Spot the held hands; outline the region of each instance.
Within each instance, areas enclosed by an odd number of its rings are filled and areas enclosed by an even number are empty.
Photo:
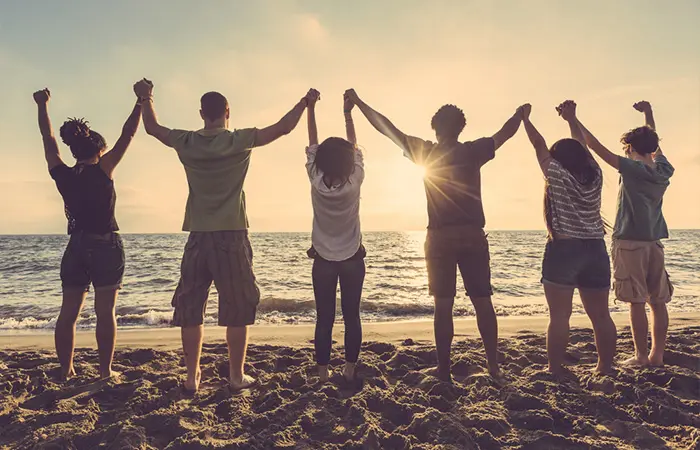
[[[43,88],[45,89],[37,91],[33,95],[33,97],[38,106],[39,105],[40,105],[48,103],[50,98],[50,92],[48,88]]]
[[[343,96],[344,101],[343,108],[344,113],[350,113],[354,107],[356,105],[355,104],[352,100],[348,94],[347,90]]]
[[[555,109],[564,120],[569,121],[576,119],[576,103],[571,100],[566,100],[559,105]]]
[[[528,121],[531,111],[532,107],[531,104],[527,103],[520,106],[516,111],[516,115],[523,121]]]
[[[320,93],[318,90],[311,88],[307,93],[301,100],[301,102],[305,104],[305,106],[309,108],[313,108],[314,107],[316,102],[321,100],[320,99]]]
[[[645,113],[651,112],[652,108],[651,109],[651,104],[647,101],[638,101],[640,102],[636,102],[633,106],[634,109],[640,112]]]
[[[358,95],[355,91],[354,89],[349,89],[345,91],[344,95],[344,99],[346,99],[346,102],[350,102],[354,105],[358,105],[361,101]]]
[[[153,94],[153,88],[154,86],[151,80],[144,78],[136,82],[133,87],[134,92],[136,96],[140,99],[144,99],[151,98]]]

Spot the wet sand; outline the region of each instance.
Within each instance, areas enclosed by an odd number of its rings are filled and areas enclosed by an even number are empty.
[[[170,449],[259,448],[448,449],[532,448],[573,449],[700,448],[700,315],[673,317],[665,368],[619,368],[614,376],[596,376],[590,372],[596,360],[592,332],[586,328],[574,328],[569,348],[570,376],[557,379],[547,373],[544,333],[546,318],[505,318],[501,320],[501,349],[506,382],[498,383],[485,374],[485,360],[473,320],[457,320],[453,367],[456,383],[447,386],[427,373],[436,362],[430,321],[367,324],[359,372],[364,379],[363,386],[348,386],[338,374],[342,363],[342,329],[339,325],[332,361],[334,375],[329,383],[320,386],[315,379],[310,326],[254,326],[246,370],[259,379],[258,387],[235,394],[227,387],[228,364],[220,329],[209,329],[202,360],[204,384],[194,398],[183,393],[179,385],[185,372],[180,352],[178,329],[121,331],[114,369],[123,372],[120,381],[96,381],[97,363],[93,332],[79,333],[76,356],[77,378],[60,384],[50,334],[0,336],[0,448],[107,448]],[[625,317],[615,317],[619,331],[618,359],[623,359],[633,351]],[[575,318],[573,327],[589,326],[584,318]]]

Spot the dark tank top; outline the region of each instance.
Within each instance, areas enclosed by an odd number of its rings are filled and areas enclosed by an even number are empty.
[[[50,174],[55,181],[65,205],[65,213],[68,220],[68,234],[80,232],[95,234],[105,234],[119,230],[114,214],[116,201],[116,193],[113,180],[109,178],[99,165],[76,164],[73,168],[61,164],[51,169]]]

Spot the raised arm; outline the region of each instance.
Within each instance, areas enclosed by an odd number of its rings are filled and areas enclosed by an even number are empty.
[[[507,120],[500,130],[492,136],[495,146],[495,151],[499,148],[508,140],[513,137],[518,130],[520,125],[522,115],[520,106],[516,111],[511,118]]]
[[[354,89],[348,89],[345,94],[352,103],[355,104],[375,129],[392,140],[397,145],[405,151],[410,151],[409,137],[398,129],[390,120],[372,108],[359,98]]]
[[[568,123],[570,130],[571,138],[576,140],[580,143],[587,149],[586,142],[578,122],[576,119],[576,103],[571,100],[566,100],[555,108],[559,115]]]
[[[307,99],[307,120],[309,140],[309,146],[316,145],[319,143],[318,138],[317,125],[315,115],[315,105],[318,100],[320,100],[320,95],[315,98],[311,98]]]
[[[651,104],[647,101],[641,101],[634,104],[633,107],[638,111],[643,113],[645,117],[645,125],[656,131],[656,127],[652,109]]]
[[[47,88],[36,92],[32,95],[38,107],[38,123],[42,138],[44,148],[44,152],[49,171],[55,167],[63,163],[57,142],[53,133],[52,127],[48,113],[48,104],[50,97],[50,92]]]
[[[141,115],[141,103],[139,99],[134,106],[131,113],[124,124],[119,138],[112,149],[103,156],[100,161],[100,165],[103,171],[111,178],[114,170],[121,161],[133,138],[139,126]]]
[[[153,83],[145,78],[134,84],[134,91],[139,100],[142,105],[141,110],[144,126],[146,133],[156,138],[167,146],[171,146],[168,140],[168,136],[171,130],[159,124],[154,108],[153,93]]]
[[[529,104],[525,104],[519,108],[519,114],[522,121],[528,137],[536,152],[536,156],[541,169],[543,173],[546,173],[551,157],[546,142],[544,138],[530,121],[531,105]]]
[[[604,161],[619,171],[619,163],[620,157],[612,152],[600,143],[596,137],[575,117],[575,120],[583,134],[587,146],[594,152]]]
[[[355,105],[347,94],[344,94],[344,102],[343,106],[345,121],[346,132],[347,140],[353,144],[353,145],[357,146],[357,142],[355,129],[353,120],[352,115],[352,110]]]
[[[258,147],[266,145],[293,131],[300,119],[302,114],[310,99],[318,99],[319,93],[316,89],[310,89],[306,95],[284,116],[276,124],[260,129],[257,134],[254,146]]]

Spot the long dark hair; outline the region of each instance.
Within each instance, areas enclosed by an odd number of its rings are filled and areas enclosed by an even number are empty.
[[[90,129],[88,122],[81,118],[70,118],[64,122],[60,129],[60,135],[64,143],[68,145],[75,159],[79,161],[89,159],[101,153],[106,147],[106,141],[100,134],[95,131]]]
[[[567,171],[582,185],[587,186],[598,181],[602,175],[595,161],[590,153],[579,141],[570,138],[566,138],[558,141],[553,144],[550,150],[550,156],[562,165],[563,168]],[[549,185],[545,186],[544,207],[544,212],[547,228],[551,237],[553,233],[553,213],[549,191]]]
[[[315,168],[321,172],[328,183],[339,181],[341,185],[347,182],[355,169],[354,159],[355,147],[352,143],[344,139],[336,137],[329,137],[320,144],[317,150],[314,164]]]

